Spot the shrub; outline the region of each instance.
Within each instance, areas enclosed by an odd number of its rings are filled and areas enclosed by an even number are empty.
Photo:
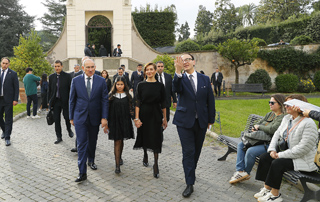
[[[269,90],[270,89],[272,85],[271,78],[266,70],[262,69],[258,69],[258,70],[251,74],[246,82],[246,83],[250,84],[251,83],[262,83],[265,90]]]
[[[306,79],[308,80],[300,80],[300,81],[297,88],[298,92],[305,93],[310,93],[315,91],[315,86],[312,81],[311,79]]]
[[[317,90],[320,90],[320,71],[317,71],[314,76],[313,81],[314,84]]]
[[[175,50],[177,52],[181,52],[196,51],[200,50],[200,45],[190,39],[183,41],[177,44]]]
[[[211,44],[207,44],[203,46],[202,45],[201,50],[217,50],[217,47],[215,45]]]
[[[175,72],[174,61],[174,59],[170,56],[167,54],[163,54],[165,55],[159,55],[151,62],[155,63],[159,61],[165,62],[164,63],[164,72],[165,72],[172,75],[173,76]]]
[[[299,81],[298,76],[297,76],[293,74],[281,74],[276,77],[275,82],[276,88],[278,92],[286,93],[290,93],[296,91]]]
[[[251,42],[257,42],[257,45],[260,46],[265,46],[268,44],[264,41],[266,40],[264,40],[256,37],[252,39]]]
[[[292,41],[291,39],[290,45],[304,45],[308,44],[313,43],[313,40],[308,36],[303,35],[295,37]]]

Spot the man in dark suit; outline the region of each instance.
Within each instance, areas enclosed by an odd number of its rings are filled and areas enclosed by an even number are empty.
[[[74,71],[70,73],[71,78],[75,78],[74,77],[79,75],[83,73],[83,72],[84,71],[80,70],[80,66],[81,65],[78,64],[74,65]]]
[[[98,169],[94,162],[96,146],[100,123],[106,134],[108,128],[107,124],[108,112],[108,92],[107,85],[104,78],[96,75],[94,73],[96,67],[92,59],[85,60],[83,69],[85,73],[73,79],[72,82],[70,96],[70,102],[69,113],[70,123],[75,126],[77,137],[78,161],[79,175],[75,182],[80,182],[87,179],[87,168],[86,164],[88,159],[88,165],[94,170]]]
[[[62,141],[61,120],[61,111],[63,111],[63,117],[64,117],[68,133],[71,139],[74,135],[71,129],[71,126],[69,118],[68,110],[68,106],[70,87],[72,78],[71,78],[70,74],[67,73],[62,70],[63,68],[62,62],[60,60],[56,60],[54,64],[55,72],[55,73],[50,75],[49,78],[49,89],[48,93],[49,99],[49,108],[52,109],[53,107],[55,126],[55,130],[57,138],[57,140],[53,143],[57,144],[61,142]]]
[[[156,63],[157,69],[158,81],[164,84],[166,92],[166,108],[167,112],[166,114],[167,118],[167,122],[169,122],[170,116],[170,110],[171,104],[173,101],[173,108],[176,108],[177,104],[176,94],[172,91],[172,79],[171,75],[164,72],[164,63],[163,61],[159,61]]]
[[[119,67],[121,68],[118,68],[118,73],[113,76],[113,83],[114,83],[117,77],[120,76],[124,76],[125,78],[129,89],[131,89],[131,83],[129,79],[129,75],[126,71],[124,74],[124,70],[123,67]]]
[[[216,72],[212,74],[211,79],[211,84],[215,86],[214,87],[215,95],[220,97],[221,91],[221,84],[223,79],[223,75],[220,71],[219,73],[219,68],[216,68]]]
[[[178,101],[175,115],[173,121],[177,128],[182,148],[183,158],[183,165],[187,187],[182,193],[183,197],[189,197],[193,192],[193,187],[195,180],[195,172],[201,151],[207,128],[214,123],[215,117],[215,106],[214,97],[209,77],[195,71],[194,67],[195,63],[194,57],[190,53],[185,53],[181,56],[176,58],[175,63],[175,73],[173,81],[173,91],[178,94]],[[185,74],[180,74],[184,70]]]
[[[85,48],[84,51],[85,56],[92,57],[92,52],[91,51],[90,44],[88,43]]]
[[[133,92],[133,96],[135,97],[135,94],[138,83],[144,80],[144,77],[142,69],[142,64],[138,64],[137,69],[137,71],[134,71],[131,76],[131,92]]]
[[[122,53],[121,46],[119,43],[117,46],[118,47],[114,49],[113,54],[114,57],[121,57]]]
[[[18,103],[19,89],[19,83],[17,75],[17,73],[9,68],[10,64],[10,59],[5,57],[1,59],[0,85],[0,114],[1,112],[0,125],[2,132],[1,139],[5,139],[5,143],[6,147],[11,145],[10,138],[12,130],[13,118],[13,106],[17,105]],[[5,120],[3,120],[3,116],[5,112]]]

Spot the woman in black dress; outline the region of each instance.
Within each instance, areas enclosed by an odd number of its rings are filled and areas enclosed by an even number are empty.
[[[109,116],[108,120],[109,132],[109,139],[114,141],[114,150],[116,166],[115,173],[118,174],[121,172],[119,166],[123,164],[122,155],[123,147],[124,145],[123,140],[129,139],[133,139],[134,135],[132,123],[131,118],[133,113],[132,104],[132,98],[129,92],[128,86],[126,83],[126,79],[122,76],[118,76],[116,79],[111,91],[109,94]]]
[[[147,167],[148,165],[148,159],[147,150],[154,152],[154,157],[153,174],[155,178],[159,178],[158,158],[158,154],[161,153],[163,138],[163,131],[167,126],[167,122],[166,118],[165,95],[165,89],[163,84],[157,81],[155,77],[156,73],[156,65],[152,63],[148,63],[144,68],[144,72],[148,79],[139,83],[137,87],[136,94],[136,98],[135,117],[134,121],[137,128],[137,138],[133,149],[143,149],[144,151],[143,165]]]
[[[111,89],[111,80],[109,79],[109,75],[107,70],[103,70],[101,73],[101,75],[104,79],[105,78],[107,85],[108,90],[110,93]]]

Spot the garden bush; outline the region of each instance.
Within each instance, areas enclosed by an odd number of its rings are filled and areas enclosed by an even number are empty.
[[[277,91],[283,93],[290,93],[296,91],[298,86],[299,80],[298,76],[297,76],[293,74],[279,74],[275,79],[275,83]]]
[[[313,43],[313,40],[308,36],[303,35],[295,37],[292,41],[291,39],[290,45],[304,45],[308,44]]]
[[[202,45],[201,50],[217,50],[217,47],[215,45],[211,44],[207,44],[203,46]]]
[[[200,50],[200,45],[190,39],[183,41],[179,43],[176,45],[175,52],[181,52],[196,51]]]
[[[266,40],[264,40],[256,37],[252,39],[251,42],[257,42],[257,45],[260,46],[265,46],[268,44],[264,41]]]
[[[314,76],[313,79],[313,83],[318,91],[319,89],[320,91],[320,71],[317,71]]]
[[[259,69],[254,72],[255,73],[250,74],[249,78],[247,79],[246,83],[250,84],[251,83],[262,83],[263,85],[264,90],[268,90],[270,89],[272,85],[271,78],[266,70],[262,69]]]
[[[298,92],[305,93],[309,93],[314,92],[316,88],[311,79],[303,80],[302,78],[299,83],[297,88]]]

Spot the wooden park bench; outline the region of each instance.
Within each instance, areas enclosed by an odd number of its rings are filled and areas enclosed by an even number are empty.
[[[263,85],[262,83],[258,83],[256,84],[232,84],[232,88],[233,96],[235,96],[235,93],[238,92],[247,92],[262,93],[262,97],[266,91],[267,92],[268,91],[263,89]]]
[[[316,200],[320,201],[320,190],[314,191],[310,189],[307,185],[307,183],[320,184],[320,174],[318,171],[310,172],[296,171],[292,170],[284,173],[284,178],[288,181],[295,184],[298,184],[299,179],[304,192],[304,195],[300,202],[305,202],[312,199],[316,199]],[[228,155],[233,152],[237,152],[237,147],[241,140],[240,138],[234,138],[223,135],[219,135],[217,139],[219,141],[228,146],[228,149],[225,155],[219,158],[218,161],[225,161]],[[255,114],[252,114],[248,117],[246,126],[244,131],[251,131],[251,129],[256,123],[260,121],[263,117]],[[259,157],[257,157],[256,160],[257,164],[259,161]]]

